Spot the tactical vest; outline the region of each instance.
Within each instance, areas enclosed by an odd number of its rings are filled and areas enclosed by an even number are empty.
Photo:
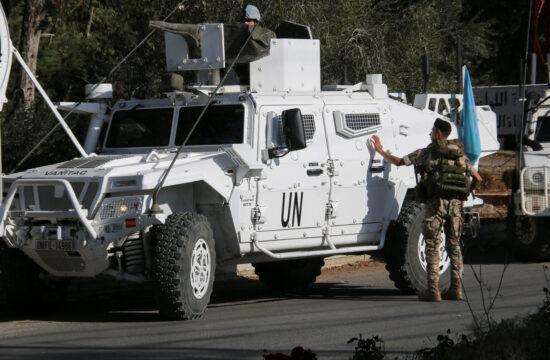
[[[427,164],[423,164],[416,168],[416,172],[421,174],[421,181],[417,187],[417,195],[420,201],[424,201],[434,198],[456,199],[463,200],[467,198],[470,191],[470,177],[465,175],[466,169],[466,159],[464,155],[464,146],[460,140],[456,139],[452,140],[436,140],[432,142],[430,159]]]

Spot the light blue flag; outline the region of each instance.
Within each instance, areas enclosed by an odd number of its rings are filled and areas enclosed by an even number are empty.
[[[474,96],[469,73],[466,67],[464,69],[464,83],[463,106],[461,117],[462,121],[462,132],[461,141],[463,142],[465,149],[465,153],[472,163],[473,165],[477,160],[481,153],[481,148],[477,117],[476,117]]]

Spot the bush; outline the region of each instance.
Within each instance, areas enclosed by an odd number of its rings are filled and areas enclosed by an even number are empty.
[[[494,179],[490,172],[485,170],[479,170],[479,173],[482,178],[482,181],[478,189],[483,190],[491,188],[494,184]]]

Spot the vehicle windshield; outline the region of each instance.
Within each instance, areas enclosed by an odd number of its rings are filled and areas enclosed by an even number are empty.
[[[186,145],[193,145],[230,144],[243,143],[244,121],[244,107],[241,105],[216,105],[209,108],[193,132]],[[198,117],[203,109],[203,107],[186,107],[180,109],[179,119],[176,136],[176,146],[181,146]]]
[[[535,134],[535,141],[542,143],[546,143],[550,142],[550,117],[546,116],[542,117],[538,117],[537,122],[537,128]]]
[[[169,145],[173,114],[173,108],[156,108],[152,109],[142,109],[120,110],[114,113],[110,126],[106,142],[106,148],[154,147],[164,147]]]

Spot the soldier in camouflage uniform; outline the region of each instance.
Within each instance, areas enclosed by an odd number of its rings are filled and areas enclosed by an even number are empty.
[[[398,166],[403,165],[414,165],[416,172],[421,175],[421,180],[417,189],[417,195],[421,201],[425,203],[425,217],[422,231],[426,245],[428,288],[426,292],[419,294],[419,299],[425,301],[441,301],[441,296],[439,292],[439,267],[440,259],[438,250],[441,242],[441,231],[445,231],[445,248],[451,260],[451,287],[441,295],[444,299],[453,300],[462,300],[462,258],[460,246],[460,237],[462,232],[463,220],[461,215],[462,203],[470,190],[469,175],[475,178],[471,187],[475,187],[482,179],[463,152],[463,144],[458,140],[446,140],[451,131],[451,123],[437,118],[430,134],[432,142],[428,147],[417,150],[412,153],[400,158],[385,152],[378,137],[373,135],[372,143],[376,151],[380,153],[386,160]]]

